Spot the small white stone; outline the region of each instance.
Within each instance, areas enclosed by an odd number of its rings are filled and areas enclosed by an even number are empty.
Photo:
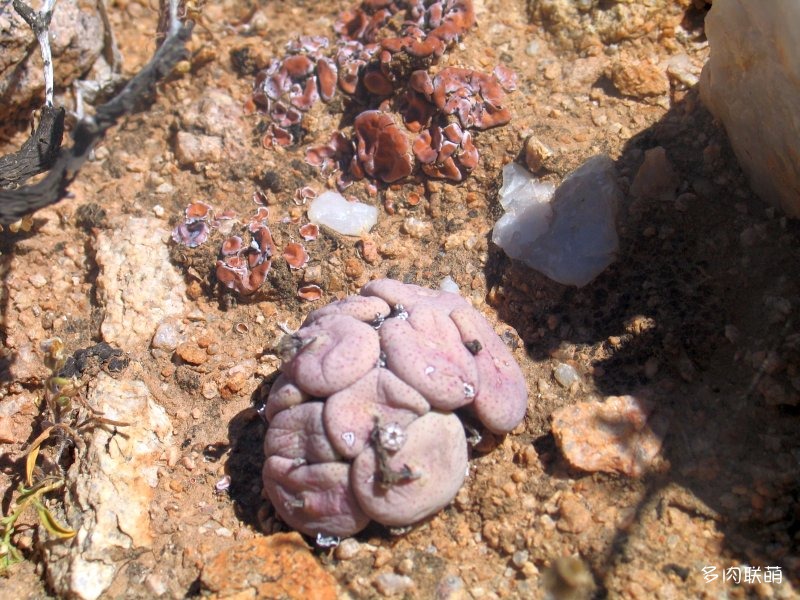
[[[39,289],[43,287],[47,284],[47,278],[37,272],[29,277],[29,281],[35,288]]]
[[[358,555],[361,550],[362,545],[354,538],[346,538],[340,542],[334,553],[335,557],[339,560],[349,560]]]
[[[406,218],[401,226],[401,231],[406,234],[415,239],[418,239],[422,237],[430,230],[431,226],[430,222],[423,221],[413,216]]]
[[[221,160],[223,152],[223,143],[222,138],[214,136],[198,135],[182,131],[177,133],[176,138],[175,152],[176,158],[179,164],[184,167],[200,165],[204,163],[216,163]]]
[[[563,363],[556,364],[554,371],[554,376],[557,382],[563,387],[568,389],[576,382],[580,382],[580,377],[575,368],[570,365]]]
[[[407,576],[399,575],[392,573],[381,573],[375,579],[374,584],[379,593],[383,595],[388,596],[406,593],[414,587],[414,580]]]
[[[326,226],[343,235],[357,236],[368,232],[377,222],[378,211],[376,207],[357,202],[349,202],[339,193],[332,191],[325,191],[312,201],[308,211],[308,218],[313,223]]]
[[[440,290],[458,294],[460,293],[460,289],[457,283],[449,275],[442,279],[439,285]]]
[[[215,398],[218,394],[218,389],[216,384],[212,381],[207,381],[202,385],[201,392],[203,397],[209,400]]]
[[[160,323],[157,328],[151,342],[151,347],[169,352],[174,351],[180,343],[184,340],[184,336],[180,333],[180,324],[174,320],[165,320]]]
[[[529,556],[529,552],[525,550],[521,551],[514,552],[512,556],[512,562],[517,568],[521,568],[527,561]]]

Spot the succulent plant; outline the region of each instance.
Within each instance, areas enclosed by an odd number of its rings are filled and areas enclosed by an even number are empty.
[[[490,431],[503,435],[522,421],[527,405],[527,390],[521,370],[488,322],[458,294],[432,290],[383,278],[369,283],[358,294],[313,311],[298,331],[286,337],[277,348],[283,359],[282,372],[271,387],[264,412],[269,424],[265,440],[264,492],[284,522],[307,534],[346,536],[357,533],[373,520],[391,527],[409,526],[437,512],[453,499],[466,477],[468,453],[464,426],[454,410],[469,411]]]

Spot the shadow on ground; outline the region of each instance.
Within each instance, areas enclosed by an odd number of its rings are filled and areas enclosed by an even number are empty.
[[[795,582],[800,575],[800,485],[798,481],[798,410],[786,404],[797,398],[796,381],[800,342],[794,334],[800,315],[800,225],[782,219],[751,192],[722,131],[699,102],[696,88],[654,125],[629,140],[616,163],[627,196],[619,218],[621,245],[619,260],[592,283],[581,289],[564,287],[507,258],[493,245],[487,268],[487,285],[502,290],[498,316],[518,331],[532,360],[554,359],[592,365],[584,377],[587,388],[603,396],[647,392],[657,399],[660,413],[668,415],[671,425],[662,447],[669,469],[644,479],[645,497],[637,508],[637,521],[652,517],[676,497],[676,489],[687,489],[698,501],[693,511],[713,520],[725,536],[726,552],[736,564],[778,565]],[[627,189],[641,164],[644,151],[657,146],[664,147],[682,183],[672,199],[633,199]],[[537,404],[539,439],[534,442],[539,450],[555,450],[548,419],[554,409],[573,401],[565,398]],[[618,531],[607,556],[586,557],[599,572],[626,558],[628,534]],[[683,573],[691,565],[672,565]]]

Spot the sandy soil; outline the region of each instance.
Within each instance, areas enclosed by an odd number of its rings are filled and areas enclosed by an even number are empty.
[[[667,1],[678,16],[637,37],[594,38],[544,16],[537,1],[480,0],[475,2],[478,25],[439,63],[489,71],[500,62],[519,73],[519,89],[508,96],[512,124],[476,134],[481,163],[463,183],[451,184],[420,177],[372,191],[362,181],[347,192],[381,209],[377,228],[360,240],[325,231],[307,246],[313,270],[292,271],[276,263],[263,292],[246,302],[215,286],[210,276],[219,239],[189,253],[165,239],[174,267],[186,283],[183,323],[187,343],[177,353],[150,351],[148,340],[129,349],[131,376],[145,382],[172,422],[170,447],[157,457],[158,479],[148,513],[153,540],[118,555],[118,572],[104,597],[182,597],[190,595],[257,597],[257,577],[287,584],[261,596],[454,598],[605,597],[792,597],[800,575],[797,413],[800,343],[795,332],[800,312],[799,227],[752,194],[721,129],[701,104],[693,82],[709,52],[702,30],[704,8]],[[310,561],[278,555],[277,575],[263,572],[268,561],[242,550],[285,529],[259,495],[264,426],[255,409],[280,364],[271,349],[282,335],[281,324],[295,329],[311,309],[356,291],[369,279],[386,276],[433,287],[449,274],[513,350],[529,383],[529,407],[524,423],[500,440],[487,435],[473,453],[469,477],[451,507],[400,536],[375,526],[334,549],[312,547]],[[167,231],[180,221],[187,203],[198,200],[249,215],[255,189],[267,191],[271,229],[280,245],[290,240],[306,211],[293,197],[302,186],[326,189],[326,178],[302,161],[307,145],[325,142],[343,118],[342,100],[314,108],[301,143],[287,149],[262,147],[266,116],[246,111],[256,68],[283,54],[286,42],[300,34],[333,36],[333,22],[349,2],[223,2],[204,5],[192,42],[192,62],[160,86],[153,109],[130,117],[111,131],[71,188],[72,197],[36,216],[32,231],[0,234],[6,378],[2,381],[0,485],[6,515],[24,476],[24,448],[44,429],[42,340],[59,336],[70,353],[98,342],[107,306],[98,287],[98,236],[113,236],[121,218],[144,216]],[[618,261],[582,290],[563,286],[507,258],[490,240],[503,164],[524,156],[524,141],[533,134],[555,152],[542,175],[556,183],[595,153],[608,153],[615,162],[626,198],[619,217],[621,249]],[[623,394],[647,395],[669,424],[660,459],[639,479],[571,469],[551,433],[551,413],[567,405]],[[39,598],[60,594],[47,582],[48,538],[31,515],[13,539],[26,557],[0,580],[2,598]],[[129,74],[135,72],[153,52],[156,15],[147,2],[117,0],[109,10]],[[636,198],[629,192],[647,149],[663,147],[674,170],[678,189],[662,198]],[[208,134],[224,141],[219,157],[192,163],[175,158],[178,131]],[[642,64],[657,65],[623,95],[613,69],[636,73]],[[552,377],[558,363],[572,364],[581,378],[567,390]],[[320,283],[324,298],[310,303],[297,299],[296,290],[303,281]],[[760,567],[739,584],[721,579],[725,568]],[[22,123],[0,148],[11,152],[28,134]],[[68,514],[67,499],[52,497],[53,513]],[[301,564],[312,592],[294,583]],[[781,582],[765,582],[768,568],[779,567]],[[232,485],[222,494],[214,486],[227,473]],[[703,568],[715,566],[719,578],[707,583]],[[665,73],[676,55],[684,67]]]

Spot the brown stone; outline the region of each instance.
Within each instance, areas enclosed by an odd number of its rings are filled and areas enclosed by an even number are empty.
[[[194,365],[199,365],[204,363],[208,360],[208,356],[205,350],[199,347],[196,343],[190,342],[184,342],[179,345],[176,350],[176,355],[186,363]]]
[[[364,269],[362,263],[358,259],[350,257],[345,262],[345,273],[348,277],[352,279],[356,279],[360,277],[363,273]]]
[[[222,138],[214,136],[198,135],[181,131],[176,134],[175,155],[177,160],[180,165],[184,167],[190,167],[204,163],[216,163],[221,160],[223,152],[223,143]]]
[[[279,598],[303,600],[334,600],[340,595],[336,580],[320,566],[299,534],[291,532],[246,540],[218,554],[205,565],[200,578],[203,588],[212,592],[214,598]],[[231,569],[235,564],[235,574]]]
[[[638,198],[665,200],[674,199],[676,190],[680,182],[677,174],[663,147],[658,146],[645,151],[643,161],[637,172],[630,189],[631,194]]]
[[[558,530],[570,533],[580,533],[588,529],[592,524],[592,518],[591,513],[581,501],[576,497],[570,495],[563,497],[560,506],[560,517],[556,525]]]
[[[662,415],[654,414],[652,402],[632,396],[610,396],[603,402],[581,402],[558,410],[553,413],[552,431],[559,447],[571,466],[590,472],[597,471],[614,472],[638,478],[651,467],[660,450],[663,437],[667,427],[667,419]]]
[[[0,416],[0,443],[10,443],[21,440],[17,440],[16,428],[14,426],[13,421],[10,417],[4,416]]]
[[[669,91],[669,82],[664,69],[650,62],[631,60],[623,60],[613,66],[610,71],[610,79],[617,90],[623,95],[638,98],[643,98],[657,96],[665,94]]]

